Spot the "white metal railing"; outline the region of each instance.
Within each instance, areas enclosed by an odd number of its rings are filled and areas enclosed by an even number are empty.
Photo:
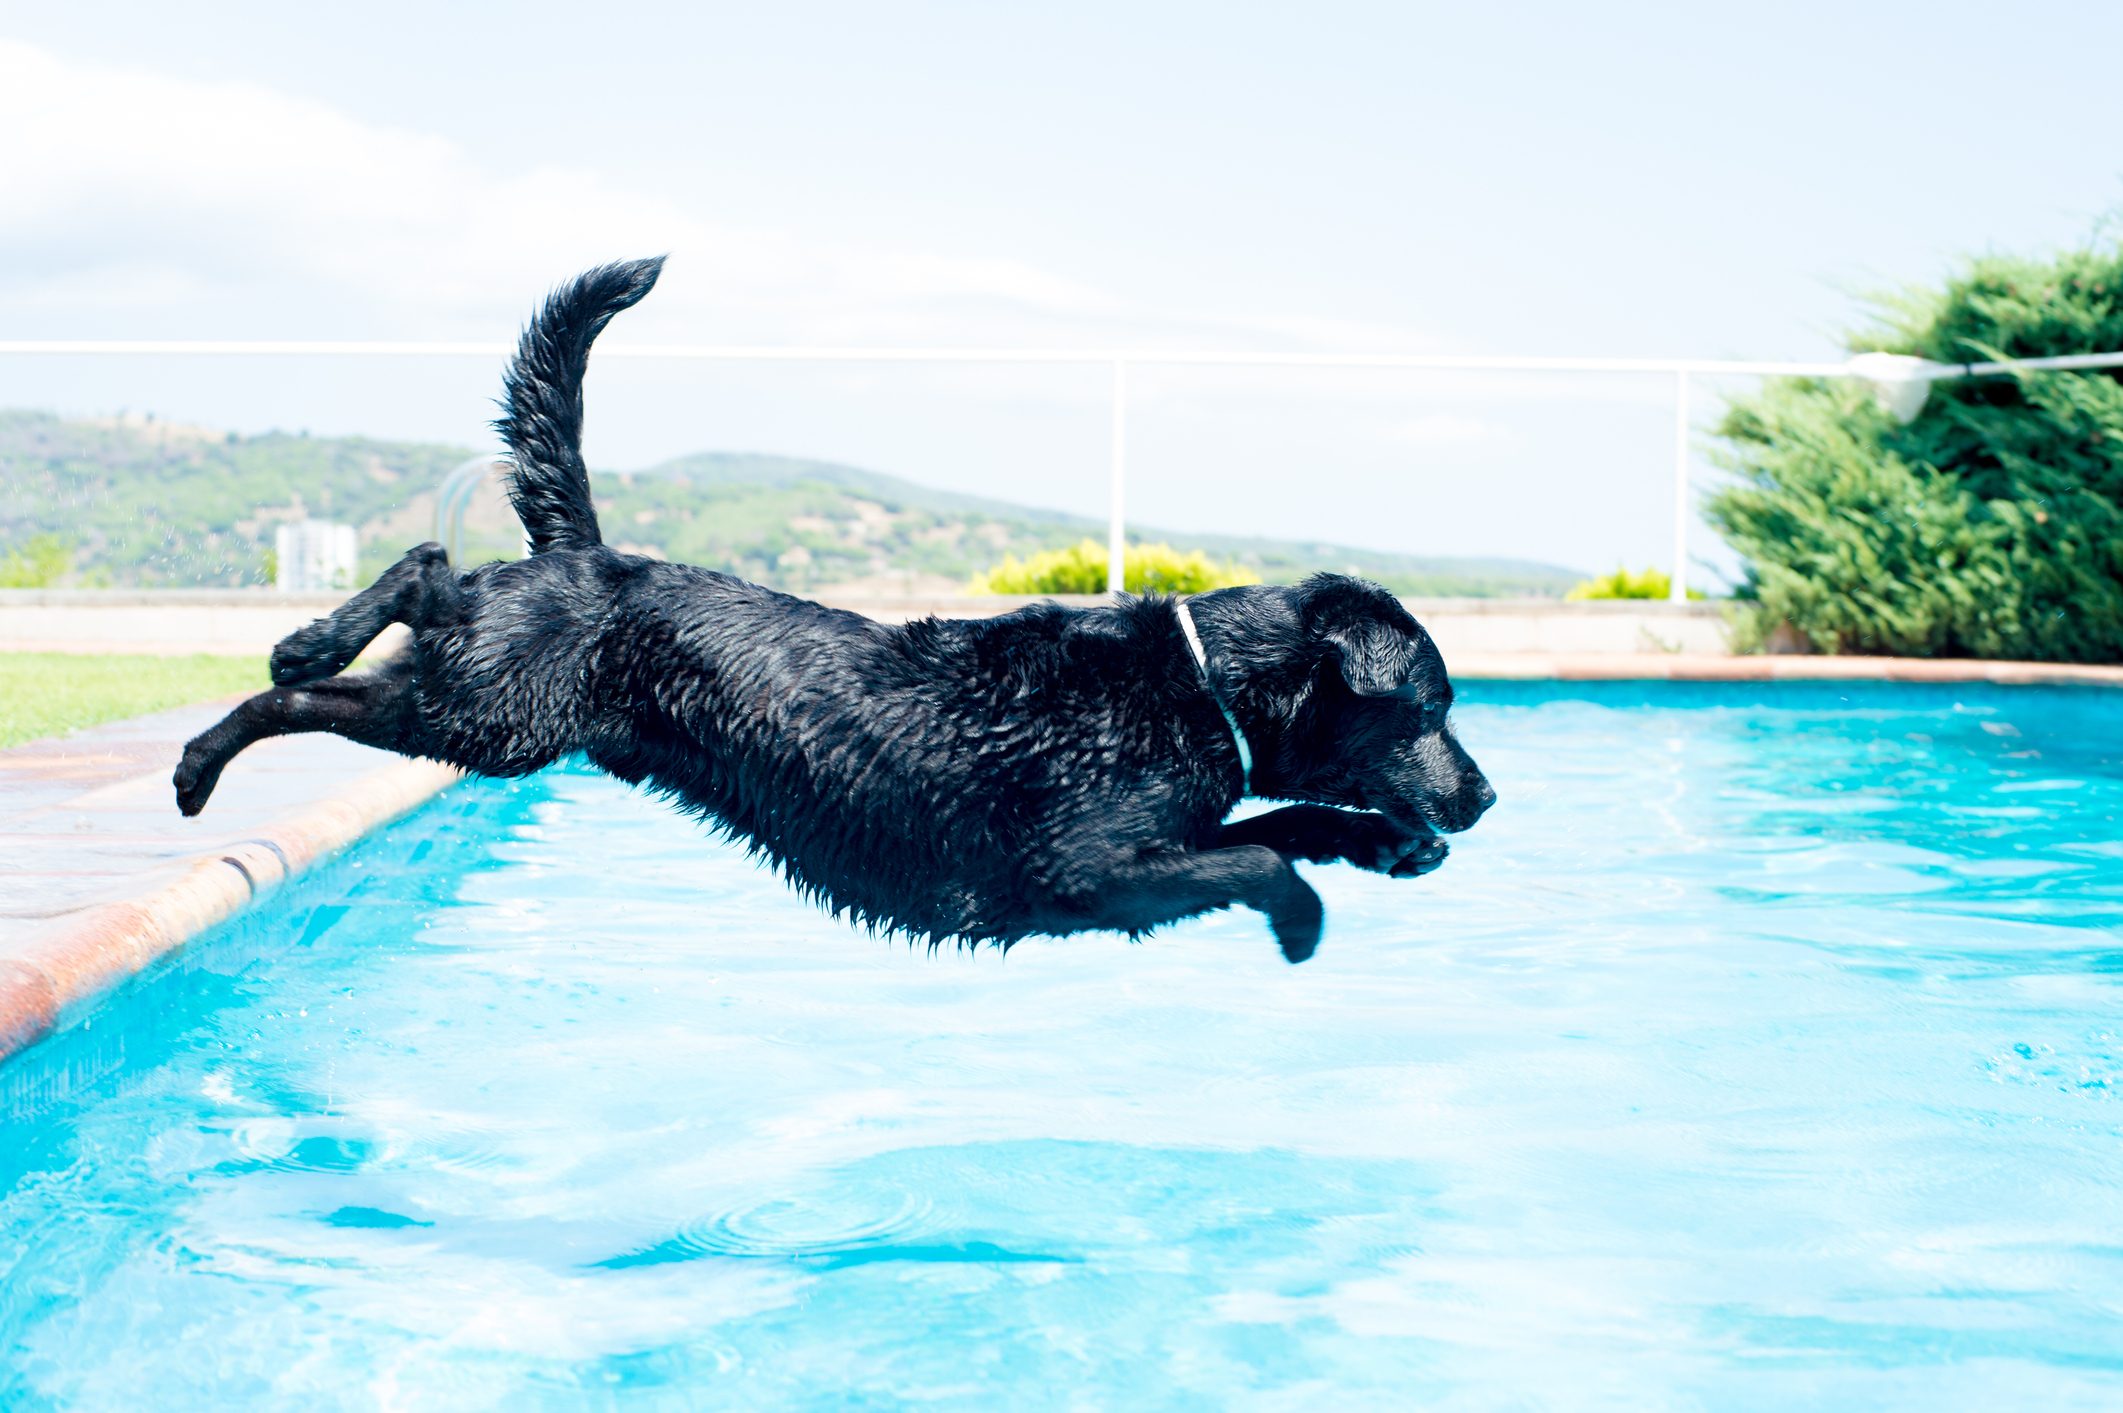
[[[1670,597],[1685,602],[1691,479],[1690,381],[1695,377],[1798,376],[1852,378],[1870,385],[1883,404],[1905,421],[1916,415],[1932,382],[2035,371],[2088,370],[2123,366],[2123,351],[2004,361],[1941,363],[1900,355],[1867,353],[1839,362],[1647,358],[1188,351],[599,343],[597,358],[748,362],[1108,365],[1112,370],[1108,524],[1108,584],[1116,592],[1123,582],[1128,373],[1131,366],[1325,368],[1460,372],[1599,374],[1672,377],[1675,397],[1674,486]],[[513,343],[482,342],[226,340],[0,340],[0,355],[454,357],[505,358],[515,352]],[[444,500],[454,504],[471,490],[461,480],[487,457],[453,471]]]

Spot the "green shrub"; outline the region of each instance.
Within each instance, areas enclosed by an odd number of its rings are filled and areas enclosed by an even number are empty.
[[[19,548],[10,548],[0,559],[0,588],[45,588],[55,586],[71,569],[73,556],[71,546],[57,534],[39,534],[29,537]]]
[[[1619,566],[1613,573],[1580,582],[1565,594],[1566,600],[1664,600],[1670,598],[1671,578],[1667,572],[1651,567],[1636,574]],[[1689,600],[1701,600],[1706,596],[1698,590],[1690,589],[1685,592]]]
[[[974,593],[1022,595],[1103,593],[1107,587],[1107,550],[1103,544],[1088,538],[1071,547],[1037,553],[1022,561],[1011,555],[969,585]],[[1124,582],[1127,592],[1191,594],[1217,588],[1261,582],[1257,576],[1237,566],[1218,564],[1199,551],[1181,553],[1162,543],[1127,545],[1124,556]]]
[[[1757,645],[1782,623],[1822,651],[2100,662],[2123,657],[2123,387],[2107,370],[1937,382],[1923,412],[1908,426],[1898,425],[1859,387],[1845,380],[1784,379],[1733,403],[1719,430],[1733,483],[1708,498],[1708,519],[1747,560],[1741,640]],[[2123,350],[2123,250],[2070,252],[2047,263],[2005,258],[1974,260],[1940,292],[1905,296],[1852,346],[1956,362]]]

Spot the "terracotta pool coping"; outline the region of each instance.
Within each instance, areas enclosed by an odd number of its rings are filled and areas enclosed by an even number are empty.
[[[54,1032],[137,974],[274,888],[376,828],[416,808],[462,777],[456,769],[430,762],[395,761],[356,774],[334,771],[319,799],[241,831],[244,836],[178,859],[178,876],[135,896],[98,902],[63,912],[19,939],[0,938],[0,1062]],[[122,854],[129,843],[142,873],[170,874],[149,844],[120,835],[112,842]],[[83,792],[80,801],[149,782],[166,798],[166,768],[149,777],[130,777]],[[83,852],[98,840],[84,836]]]
[[[316,797],[209,849],[177,856],[178,875],[136,895],[110,898],[62,914],[21,943],[0,938],[0,1062],[56,1030],[130,978],[251,903],[255,898],[379,827],[415,809],[462,777],[458,770],[430,762],[394,761],[353,773],[337,762],[304,764],[289,774]],[[1455,675],[1467,679],[1740,682],[1865,681],[2123,687],[2123,667],[1865,657],[1509,654],[1466,656],[1452,664]],[[97,748],[93,732],[0,753],[0,767],[40,749],[50,759],[71,759]],[[112,776],[77,799],[151,785],[166,799],[166,763],[158,764],[151,783],[135,757],[123,779]],[[141,873],[170,873],[165,855],[121,835],[114,846],[122,855],[129,846]],[[84,834],[82,851],[98,841]]]

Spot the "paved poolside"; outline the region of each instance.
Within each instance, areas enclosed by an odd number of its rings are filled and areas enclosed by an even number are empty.
[[[184,741],[220,716],[237,697],[106,725],[0,752],[0,1058],[34,1041],[79,1008],[311,862],[429,797],[457,777],[447,767],[410,762],[327,735],[282,738],[255,745],[224,777],[206,813],[186,820],[175,809],[169,778]]]

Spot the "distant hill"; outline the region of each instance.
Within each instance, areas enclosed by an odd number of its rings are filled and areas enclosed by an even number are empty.
[[[442,445],[276,433],[246,437],[141,418],[67,419],[36,412],[0,412],[0,550],[43,533],[57,533],[74,547],[73,582],[150,586],[241,585],[268,582],[273,526],[312,515],[359,527],[364,579],[432,532],[436,486],[471,451]],[[593,482],[606,541],[628,550],[705,565],[798,592],[851,584],[913,591],[956,586],[1000,560],[1105,535],[1102,521],[934,488],[850,466],[771,455],[702,452],[634,473],[595,472]],[[1244,563],[1272,583],[1322,569],[1359,573],[1408,595],[1557,595],[1583,576],[1564,567],[1512,560],[1407,556],[1311,542],[1209,535],[1137,526],[1134,535]],[[499,492],[490,487],[474,501],[466,525],[466,558],[513,557],[520,533]]]

